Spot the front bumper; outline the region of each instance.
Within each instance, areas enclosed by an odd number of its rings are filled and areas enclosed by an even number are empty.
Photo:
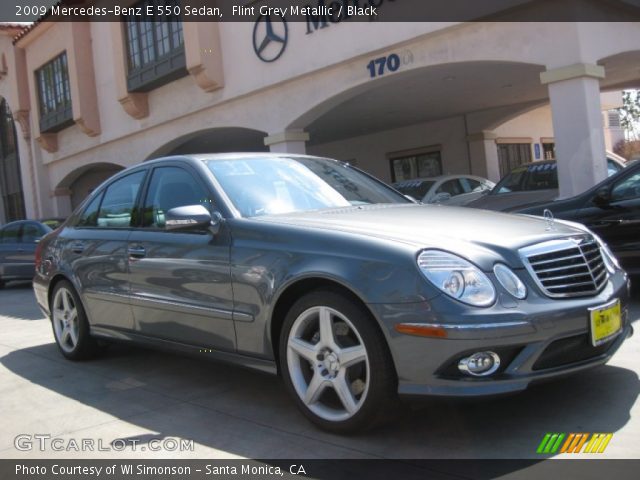
[[[443,295],[429,301],[416,304],[375,304],[369,305],[382,324],[389,343],[399,380],[398,393],[405,395],[475,396],[502,394],[524,390],[533,382],[576,372],[606,363],[632,332],[627,310],[629,294],[628,278],[622,271],[610,277],[603,290],[594,297],[556,300],[548,298],[534,288],[529,288],[528,299],[517,301],[501,292],[495,306],[487,308],[467,307]],[[598,348],[590,344],[589,324],[589,308],[605,304],[619,298],[622,308],[622,332]],[[472,353],[487,350],[496,351],[503,361],[496,373],[487,377],[471,377],[458,371],[458,360]],[[395,326],[401,323],[444,325],[447,332],[446,338],[423,337],[397,333]]]

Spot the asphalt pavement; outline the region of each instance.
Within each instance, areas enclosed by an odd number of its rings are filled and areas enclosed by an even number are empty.
[[[402,403],[387,426],[358,435],[341,436],[320,432],[298,412],[277,377],[219,363],[127,346],[112,346],[101,358],[84,362],[69,362],[62,357],[53,341],[50,323],[39,311],[29,284],[11,284],[0,291],[0,409],[3,427],[0,431],[0,458],[300,458],[473,459],[520,458],[541,459],[535,451],[546,432],[613,433],[612,439],[600,458],[640,458],[640,406],[637,399],[640,391],[640,333],[628,339],[608,365],[559,380],[537,385],[522,393],[504,397],[472,400],[430,399]],[[630,314],[632,321],[640,320],[640,294],[636,291]]]

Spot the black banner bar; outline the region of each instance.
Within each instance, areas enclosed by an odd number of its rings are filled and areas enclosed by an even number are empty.
[[[330,480],[401,480],[426,479],[447,480],[486,480],[500,477],[504,480],[575,479],[585,480],[636,479],[640,466],[640,460],[543,459],[537,460],[282,460],[67,460],[15,460],[1,459],[0,464],[0,479],[79,480],[97,479],[102,480],[166,480],[245,479],[268,479],[299,480],[303,479]]]
[[[305,22],[316,28],[343,22],[451,22],[474,21],[587,22],[627,22],[640,20],[640,0],[389,0],[178,0],[173,3],[152,1],[144,3],[128,0],[23,0],[4,1],[0,2],[0,22],[30,22],[38,20],[73,21],[121,21],[125,16],[142,20],[180,17],[182,21],[217,22],[253,22],[264,16],[285,18],[287,22]]]

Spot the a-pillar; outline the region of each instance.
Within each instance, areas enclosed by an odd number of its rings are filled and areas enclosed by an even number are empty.
[[[308,133],[301,130],[290,130],[279,133],[272,134],[264,138],[264,142],[265,146],[268,146],[271,152],[281,153],[306,154],[306,143],[310,138]]]
[[[561,198],[570,197],[586,190],[607,177],[607,168],[600,95],[600,85],[599,80],[605,77],[605,71],[602,66],[580,63],[577,64],[545,71],[540,76],[542,83],[548,85],[553,121],[556,155],[558,162],[559,192]]]
[[[496,183],[500,178],[500,169],[496,141],[497,135],[493,132],[484,130],[480,132],[468,135],[467,138],[469,150],[471,169],[470,173],[476,175],[484,177]]]

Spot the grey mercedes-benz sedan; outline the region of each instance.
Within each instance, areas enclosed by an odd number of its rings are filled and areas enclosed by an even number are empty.
[[[34,288],[39,305],[52,320],[54,337],[62,354],[73,361],[94,355],[109,341],[126,341],[183,351],[204,358],[214,358],[280,374],[298,407],[311,421],[328,430],[343,432],[364,428],[387,416],[398,394],[473,396],[519,391],[536,381],[604,364],[632,331],[627,316],[629,280],[606,245],[585,227],[563,221],[460,208],[414,204],[390,187],[344,162],[301,155],[253,153],[180,156],[155,160],[124,170],[101,185],[59,229],[45,237],[37,246]]]

